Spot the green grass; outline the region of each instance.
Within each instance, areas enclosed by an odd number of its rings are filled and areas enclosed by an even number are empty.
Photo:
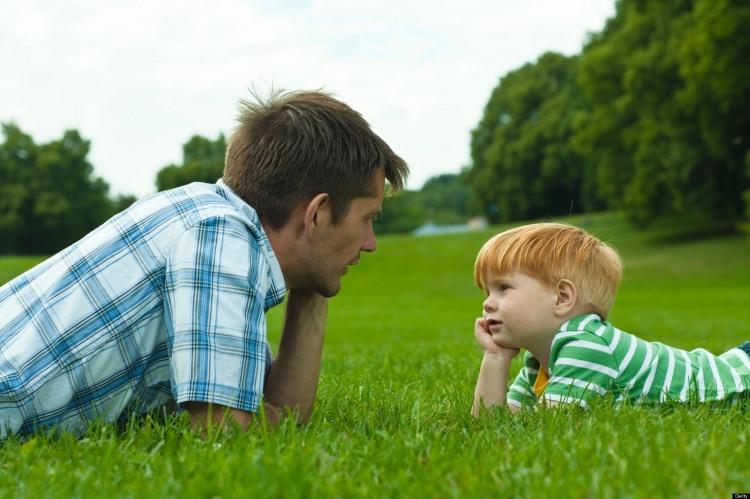
[[[512,417],[503,411],[475,421],[468,414],[481,354],[473,342],[472,321],[480,312],[482,294],[471,282],[472,263],[480,246],[497,228],[479,233],[419,238],[381,237],[377,254],[367,255],[345,278],[341,295],[332,300],[317,407],[310,424],[302,428],[288,423],[270,432],[259,426],[246,434],[226,433],[202,439],[187,431],[185,417],[174,417],[163,423],[141,418],[120,432],[107,425],[92,428],[84,438],[40,436],[27,441],[11,439],[0,447],[0,492],[7,497],[68,496],[234,496],[337,497],[507,496],[536,497],[549,494],[577,497],[664,496],[729,497],[731,492],[750,492],[750,403],[725,410],[708,407],[622,408],[600,405],[587,412],[575,410],[543,411]],[[704,347],[719,353],[750,337],[750,246],[744,238],[711,230],[687,231],[673,223],[638,233],[614,214],[572,219],[618,247],[626,263],[625,279],[610,319],[625,331],[685,348]],[[41,259],[0,258],[0,278],[8,279]],[[275,310],[268,320],[273,342],[277,342],[282,310]]]

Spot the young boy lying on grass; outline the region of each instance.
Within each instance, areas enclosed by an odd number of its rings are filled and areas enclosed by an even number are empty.
[[[585,407],[599,396],[610,395],[618,402],[713,401],[735,399],[742,393],[750,394],[750,341],[715,357],[703,348],[688,352],[655,342],[651,343],[621,331],[605,320],[613,303],[622,272],[621,260],[612,248],[581,229],[561,224],[541,223],[515,228],[496,235],[482,247],[476,261],[474,275],[477,284],[488,295],[483,304],[483,316],[475,321],[475,336],[484,353],[476,388],[472,414],[478,416],[482,404],[486,407],[507,405],[512,412],[541,403],[547,405],[570,403]],[[507,385],[510,363],[522,347],[526,350],[523,367],[509,389]]]

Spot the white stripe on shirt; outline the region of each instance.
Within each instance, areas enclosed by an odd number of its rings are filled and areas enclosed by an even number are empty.
[[[555,335],[552,343],[553,347],[552,347],[554,350],[554,345],[561,340],[565,338],[566,338],[579,335],[583,332],[580,331],[572,331],[568,332],[559,332]]]
[[[628,366],[634,355],[637,346],[637,342],[635,338],[631,337],[631,343],[627,352],[625,356],[621,362],[618,368],[618,377],[620,377],[624,371]]]
[[[599,372],[612,378],[616,378],[618,374],[617,371],[606,366],[591,362],[573,358],[569,358],[558,358],[555,363],[555,366],[560,365],[565,365],[583,368]]]
[[[585,340],[576,340],[569,342],[566,346],[585,348],[590,350],[594,350],[609,354],[613,353],[607,346],[589,341]]]
[[[618,345],[622,334],[620,330],[616,328],[613,328],[614,330],[612,342],[610,345],[611,350],[614,352]]]
[[[568,404],[571,403],[575,403],[585,408],[589,406],[588,405],[585,400],[572,397],[567,395],[549,394],[544,394],[540,400],[543,401],[545,400],[559,402]]]
[[[743,392],[743,386],[740,378],[734,366],[731,365],[728,361],[721,357],[717,357],[718,360],[724,364],[725,364],[732,376],[737,392]]]
[[[731,350],[731,351],[735,356],[739,358],[744,365],[750,370],[750,356],[747,355],[742,349],[738,348],[735,348]]]
[[[673,352],[671,348],[667,349],[668,355],[668,366],[667,371],[660,396],[660,401],[664,402],[669,391],[674,373],[675,365],[675,360]]]
[[[585,326],[590,322],[595,319],[599,319],[599,316],[595,314],[590,314],[579,324],[578,328],[581,332],[585,330]]]
[[[716,385],[716,397],[719,399],[723,399],[725,394],[723,384],[716,365],[713,354],[707,355],[708,360]]]
[[[639,370],[636,375],[632,378],[628,384],[628,389],[631,389],[643,375],[650,366],[652,360],[654,347],[649,343],[645,343],[646,348],[647,352],[643,362]]]
[[[579,379],[558,376],[554,376],[549,379],[549,384],[555,383],[568,386],[571,385],[588,390],[592,390],[600,395],[604,395],[608,392],[605,388],[598,384],[591,382],[584,381]]]
[[[684,351],[682,351],[682,355],[685,361],[685,376],[684,385],[682,390],[680,394],[680,401],[687,401],[688,391],[690,386],[690,382],[692,375],[692,367],[689,355]]]

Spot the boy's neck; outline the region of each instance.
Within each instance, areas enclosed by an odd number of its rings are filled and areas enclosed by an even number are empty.
[[[593,307],[589,305],[578,304],[563,316],[559,317],[555,322],[556,326],[550,331],[550,334],[541,338],[533,345],[529,345],[525,348],[540,362],[541,367],[549,374],[549,360],[551,353],[551,347],[554,338],[559,331],[563,324],[576,317],[587,314],[595,314]]]

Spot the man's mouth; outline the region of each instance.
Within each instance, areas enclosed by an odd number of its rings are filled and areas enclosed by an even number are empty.
[[[342,274],[346,274],[348,271],[348,267],[353,265],[357,265],[359,262],[359,258],[357,258],[357,259],[350,262],[345,266]]]

